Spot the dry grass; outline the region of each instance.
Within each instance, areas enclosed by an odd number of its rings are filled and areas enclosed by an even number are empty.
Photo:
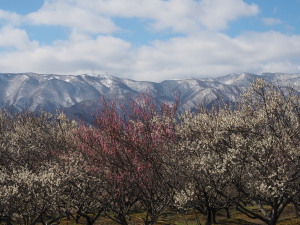
[[[162,214],[156,224],[159,225],[199,225],[198,221],[201,225],[205,224],[205,217],[202,215],[194,211],[182,212],[178,212],[170,210]],[[222,211],[217,214],[217,224],[230,225],[260,225],[264,223],[259,220],[255,219],[251,219],[232,208],[231,212],[232,218],[226,218],[226,213]],[[295,217],[295,213],[294,209],[292,205],[288,205],[279,220],[278,225],[300,225],[300,219]],[[139,225],[143,224],[143,219],[145,215],[144,213],[132,213],[128,218],[129,224],[135,225]],[[100,217],[96,223],[96,224],[111,225],[115,225],[115,223],[108,219],[104,217]],[[63,219],[60,224],[67,225],[71,225],[76,224],[75,221],[71,220]],[[80,218],[79,224],[85,224],[84,218]],[[256,208],[252,207],[253,210],[256,210]]]

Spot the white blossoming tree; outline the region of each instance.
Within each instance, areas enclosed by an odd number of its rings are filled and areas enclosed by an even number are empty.
[[[286,205],[293,202],[297,209],[299,196],[300,168],[300,97],[290,88],[281,89],[258,79],[241,98],[241,101],[235,109],[228,106],[221,106],[218,110],[214,109],[210,111],[201,109],[199,113],[194,115],[190,113],[183,116],[183,121],[179,128],[179,132],[182,138],[180,149],[182,156],[181,167],[186,178],[186,188],[178,191],[178,196],[185,202],[189,203],[208,217],[206,224],[214,223],[213,214],[218,210],[235,201],[238,210],[250,217],[258,219],[270,225],[276,224],[282,212]],[[258,207],[259,212],[251,210],[248,205],[253,205]]]
[[[225,157],[227,153],[229,138],[226,134],[226,130],[231,121],[232,115],[232,111],[226,108],[207,110],[203,108],[197,113],[186,113],[182,118],[182,123],[178,126],[178,130],[181,140],[177,153],[182,155],[181,159],[179,162],[184,182],[183,189],[179,190],[176,196],[176,202],[180,205],[188,206],[194,208],[206,216],[206,224],[209,225],[216,222],[216,212],[222,209],[227,209],[235,203],[238,198],[238,194],[231,182],[231,178],[226,172],[224,165]]]
[[[242,202],[238,202],[237,209],[251,217],[259,219],[267,224],[272,225],[276,224],[282,212],[286,206],[288,204],[299,195],[300,188],[299,184],[300,180],[300,100],[299,96],[289,88],[281,89],[275,86],[268,84],[264,81],[259,79],[254,82],[249,90],[245,93],[233,119],[234,123],[227,129],[232,141],[229,145],[229,149],[225,163],[229,176],[234,178],[233,183],[246,202],[259,207],[259,212],[252,211]]]
[[[87,162],[82,155],[77,152],[69,152],[71,153],[61,159],[62,160],[59,166],[59,172],[61,173],[62,181],[60,186],[61,192],[59,199],[60,209],[67,213],[66,216],[71,217],[78,223],[80,218],[84,218],[87,225],[92,225],[98,220],[100,215],[106,210],[107,204],[107,196],[104,189],[104,184],[103,180],[98,177],[95,177],[93,172]]]
[[[62,115],[54,118],[48,114],[42,113],[38,116],[31,113],[23,113],[12,115],[1,112],[0,121],[1,133],[0,146],[0,183],[1,187],[0,198],[0,216],[1,220],[9,224],[13,222],[28,224],[45,223],[49,224],[58,220],[62,215],[59,205],[61,193],[61,182],[64,175],[59,170],[60,156],[66,153],[70,146],[66,140],[67,135],[66,133],[73,125],[64,119]]]

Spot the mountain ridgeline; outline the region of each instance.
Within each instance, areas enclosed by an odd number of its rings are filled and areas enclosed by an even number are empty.
[[[290,85],[300,92],[300,74],[267,73],[259,74],[244,73],[238,74],[232,74],[215,78],[205,78],[199,79],[193,78],[189,78],[178,80],[168,80],[158,83],[143,81],[137,81],[105,75],[64,75],[42,74],[29,73],[7,74],[0,74],[0,107],[17,111],[28,110],[35,112],[42,110],[53,113],[57,110],[62,110],[68,115],[72,117],[84,116],[97,110],[100,105],[100,99],[103,97],[108,100],[122,101],[126,106],[126,101],[129,101],[141,93],[147,93],[152,95],[159,102],[172,103],[176,97],[180,96],[180,110],[191,110],[196,108],[201,104],[208,107],[222,99],[227,102],[234,102],[238,101],[240,95],[256,78],[262,78],[269,82],[275,82],[282,86]]]

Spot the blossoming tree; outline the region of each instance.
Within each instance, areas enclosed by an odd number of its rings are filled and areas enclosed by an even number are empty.
[[[126,217],[130,208],[137,203],[141,205],[147,212],[144,220],[145,224],[153,224],[158,218],[158,217],[171,202],[173,195],[173,191],[172,186],[176,181],[164,163],[164,159],[169,155],[172,148],[169,144],[170,140],[174,140],[175,106],[171,107],[165,104],[157,105],[152,97],[144,95],[129,105],[129,109],[122,106],[120,110],[115,103],[109,103],[103,99],[103,109],[97,117],[95,121],[95,127],[82,127],[79,135],[81,150],[89,161],[95,171],[100,173],[106,181],[108,185],[106,192],[112,200],[108,207],[113,214],[107,215],[120,224],[128,224]]]
[[[289,88],[284,89],[268,84],[260,79],[255,81],[250,88],[244,95],[238,109],[235,111],[234,123],[229,129],[232,142],[227,155],[227,161],[225,164],[228,169],[228,173],[234,177],[233,182],[240,194],[252,204],[258,206],[260,213],[250,210],[241,202],[236,206],[240,211],[251,217],[260,219],[267,224],[272,225],[276,224],[284,208],[288,204],[299,195],[300,169],[300,99],[299,95]]]

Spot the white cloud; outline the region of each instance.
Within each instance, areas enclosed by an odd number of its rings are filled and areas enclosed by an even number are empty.
[[[203,20],[203,24],[207,27],[213,30],[218,30],[227,28],[229,22],[236,20],[240,17],[247,16],[252,16],[258,14],[259,10],[258,6],[254,4],[248,4],[241,0],[203,0],[199,3],[202,11],[198,12],[202,15],[201,18]]]
[[[22,16],[16,13],[7,11],[0,9],[0,21],[5,21],[7,23],[16,25],[20,23],[23,18]]]
[[[93,33],[102,33],[109,34],[119,29],[117,27],[110,18],[102,16],[101,14],[98,14],[91,10],[86,9],[82,4],[77,4],[76,1],[66,0],[51,0],[53,1],[47,0],[42,8],[37,11],[26,16],[33,24],[50,25],[57,25],[69,27],[71,30],[75,30]]]
[[[97,73],[109,72],[114,75],[141,80],[160,81],[166,79],[180,78],[188,76],[211,76],[243,71],[252,72],[300,72],[299,66],[300,50],[300,35],[292,36],[274,32],[260,32],[244,33],[233,38],[221,33],[233,21],[245,16],[253,16],[259,12],[258,5],[248,4],[241,0],[131,0],[47,0],[41,9],[24,17],[15,14],[0,10],[0,21],[6,20],[11,24],[0,29],[0,47],[15,49],[14,51],[0,52],[0,64],[1,72],[27,72],[69,74],[89,73],[93,70]],[[129,42],[112,36],[120,29],[113,22],[114,17],[125,18],[138,18],[147,19],[153,29],[158,30],[166,29],[186,34],[186,36],[165,40],[155,41],[150,45],[145,45],[138,47]],[[23,23],[32,25],[58,25],[70,28],[70,35],[68,39],[63,41],[58,40],[48,45],[40,45],[35,41],[30,40],[25,30],[14,27]]]
[[[203,29],[220,30],[227,28],[229,22],[244,16],[251,16],[257,14],[259,10],[257,6],[253,4],[248,4],[241,0],[204,0],[200,1],[190,0],[108,0],[48,0],[41,9],[27,16],[32,22],[37,24],[58,25],[66,26],[75,29],[89,32],[110,34],[120,29],[113,23],[112,18],[117,17],[133,17],[144,18],[152,20],[152,27],[158,30],[171,28],[174,32],[193,33]]]
[[[223,75],[228,73],[245,71],[250,72],[300,72],[297,66],[300,56],[300,36],[289,36],[274,32],[268,32],[264,33],[248,33],[235,38],[231,38],[225,35],[213,33],[204,33],[200,35],[191,37],[176,38],[168,41],[160,41],[155,43],[153,47],[144,47],[139,49],[136,63],[134,69],[135,69],[134,78],[145,80],[149,79],[156,80],[178,78],[188,76],[206,76]]]
[[[256,15],[259,11],[258,6],[253,4],[247,4],[241,0],[203,0],[199,1],[191,0],[127,0],[126,2],[122,0],[112,0],[108,2],[103,0],[98,2],[100,8],[104,9],[104,11],[110,15],[128,16],[133,16],[152,19],[154,22],[153,26],[159,29],[171,28],[177,32],[189,33],[197,31],[204,28],[215,30],[225,29],[227,27],[228,23],[239,18],[239,17]]]
[[[164,41],[155,41],[152,46],[133,47],[130,43],[120,39],[108,36],[99,36],[94,39],[78,34],[73,34],[73,40],[58,42],[52,46],[38,46],[33,50],[29,51],[5,53],[1,54],[0,68],[2,68],[2,72],[19,72],[30,71],[42,73],[74,74],[83,73],[89,73],[93,70],[97,73],[101,73],[108,72],[114,75],[140,80],[145,80],[160,81],[166,79],[181,78],[189,76],[200,77],[206,76],[223,75],[228,73],[245,71],[250,72],[300,72],[298,63],[300,56],[300,36],[289,36],[274,32],[256,33],[249,33],[233,38],[225,35],[212,32],[204,32],[194,36],[175,38]]]
[[[287,72],[300,72],[297,68],[300,56],[300,35],[290,36],[275,32],[256,33],[249,33],[233,38],[222,34],[210,32],[204,32],[195,36],[176,38],[165,41],[157,41],[151,46],[144,46],[137,49],[131,50],[131,58],[134,63],[126,69],[137,79],[141,79],[145,80],[150,79],[154,80],[171,79],[176,77],[189,76],[209,76],[228,73],[245,71],[254,72],[263,72],[261,71],[276,72],[280,71]]]
[[[33,50],[29,51],[4,53],[0,54],[1,58],[0,65],[2,72],[9,72],[7,71],[20,72],[29,71],[41,73],[53,73],[70,74],[85,73],[89,72],[93,69],[100,72],[109,71],[116,73],[126,72],[131,62],[130,59],[130,44],[120,39],[112,37],[100,36],[95,39],[87,39],[81,36],[79,39],[75,38],[71,41],[61,41],[52,46],[38,46]]]
[[[12,26],[5,26],[0,29],[0,46],[3,48],[7,48],[19,51],[25,51],[33,49],[39,45],[36,41],[30,41],[28,36],[25,30],[20,29],[11,27]]]
[[[274,18],[262,18],[262,21],[264,25],[271,26],[278,25],[283,23],[280,19]]]

